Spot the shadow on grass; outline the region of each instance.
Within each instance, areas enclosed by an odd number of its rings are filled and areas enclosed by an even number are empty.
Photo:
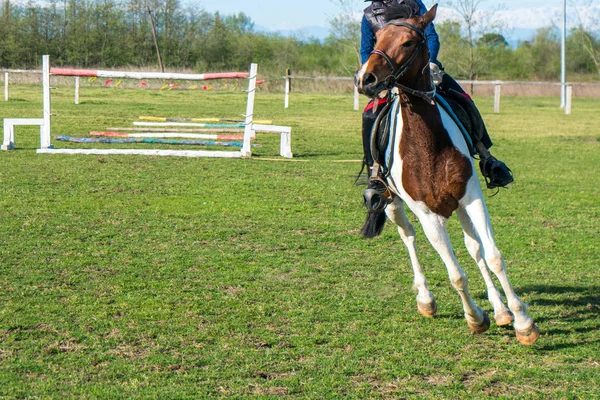
[[[534,318],[537,323],[545,323],[549,326],[542,333],[556,338],[557,342],[541,348],[539,350],[555,350],[574,347],[596,343],[600,343],[597,333],[600,332],[600,287],[557,286],[535,285],[536,286],[521,287],[519,292],[534,292],[538,294],[529,300],[531,307],[548,308],[559,311],[553,314],[548,314]]]

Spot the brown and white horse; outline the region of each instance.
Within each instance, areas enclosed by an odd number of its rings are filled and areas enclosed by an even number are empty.
[[[508,279],[504,261],[496,245],[480,184],[466,143],[459,129],[445,111],[432,101],[432,85],[429,66],[429,58],[424,31],[427,25],[435,18],[437,5],[423,15],[405,20],[393,20],[377,33],[377,42],[374,51],[356,74],[355,80],[359,91],[373,98],[387,91],[398,92],[394,100],[400,109],[394,122],[391,163],[387,181],[394,196],[384,213],[397,225],[399,233],[408,250],[414,274],[414,286],[417,293],[417,306],[420,313],[429,317],[435,315],[437,306],[417,257],[414,228],[405,215],[403,203],[407,204],[418,218],[427,237],[446,265],[451,283],[461,298],[466,319],[471,330],[477,333],[486,331],[490,324],[488,316],[474,301],[469,294],[466,274],[457,261],[445,226],[449,218],[455,211],[462,226],[466,247],[477,264],[486,283],[489,299],[494,309],[496,324],[507,325],[513,322],[518,340],[525,345],[532,345],[540,335],[531,317],[526,313],[526,306],[515,293]],[[504,304],[500,293],[495,286],[489,270],[495,274],[507,298],[508,309]]]

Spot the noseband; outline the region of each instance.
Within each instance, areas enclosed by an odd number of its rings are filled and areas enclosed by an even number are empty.
[[[412,89],[398,83],[398,79],[402,77],[410,67],[416,57],[420,52],[426,40],[424,32],[419,28],[406,22],[396,19],[388,22],[387,24],[409,28],[411,30],[416,32],[419,36],[421,40],[417,45],[414,51],[408,59],[403,63],[399,65],[395,65],[391,58],[382,50],[376,49],[371,52],[371,55],[375,54],[381,56],[385,61],[391,73],[385,79],[386,88],[390,89],[395,86],[411,94],[416,95],[425,99],[429,102],[432,102],[432,98],[435,93],[435,85],[433,85],[433,90],[425,92]]]

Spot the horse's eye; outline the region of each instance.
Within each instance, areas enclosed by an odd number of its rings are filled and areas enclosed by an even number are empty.
[[[403,44],[402,45],[402,46],[407,48],[413,46],[414,42],[413,41],[409,41]]]

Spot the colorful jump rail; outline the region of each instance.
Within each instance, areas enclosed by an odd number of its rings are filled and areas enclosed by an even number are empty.
[[[135,138],[177,138],[200,139],[230,140],[244,140],[244,135],[228,135],[206,134],[195,133],[173,132],[147,132],[133,133],[114,131],[91,131],[90,136],[112,137]]]
[[[94,143],[117,144],[139,143],[150,144],[188,145],[214,146],[231,147],[242,147],[243,143],[239,142],[210,141],[206,140],[181,140],[157,138],[141,137],[128,137],[122,138],[100,137],[86,138],[66,136],[54,136],[55,140],[78,143]],[[261,144],[252,144],[251,147],[261,147]]]
[[[242,123],[245,121],[232,119],[222,118],[196,118],[174,117],[165,117],[143,116],[138,117],[141,121],[162,122],[194,122],[217,123]],[[254,123],[259,124],[272,124],[272,120],[253,120]]]
[[[234,72],[212,73],[194,74],[172,73],[145,72],[125,71],[116,71],[96,70],[80,69],[58,68],[50,68],[50,74],[58,76],[100,77],[107,78],[136,79],[156,79],[179,80],[186,80],[190,81],[203,80],[228,79],[244,79],[249,77],[249,73],[245,72]]]

